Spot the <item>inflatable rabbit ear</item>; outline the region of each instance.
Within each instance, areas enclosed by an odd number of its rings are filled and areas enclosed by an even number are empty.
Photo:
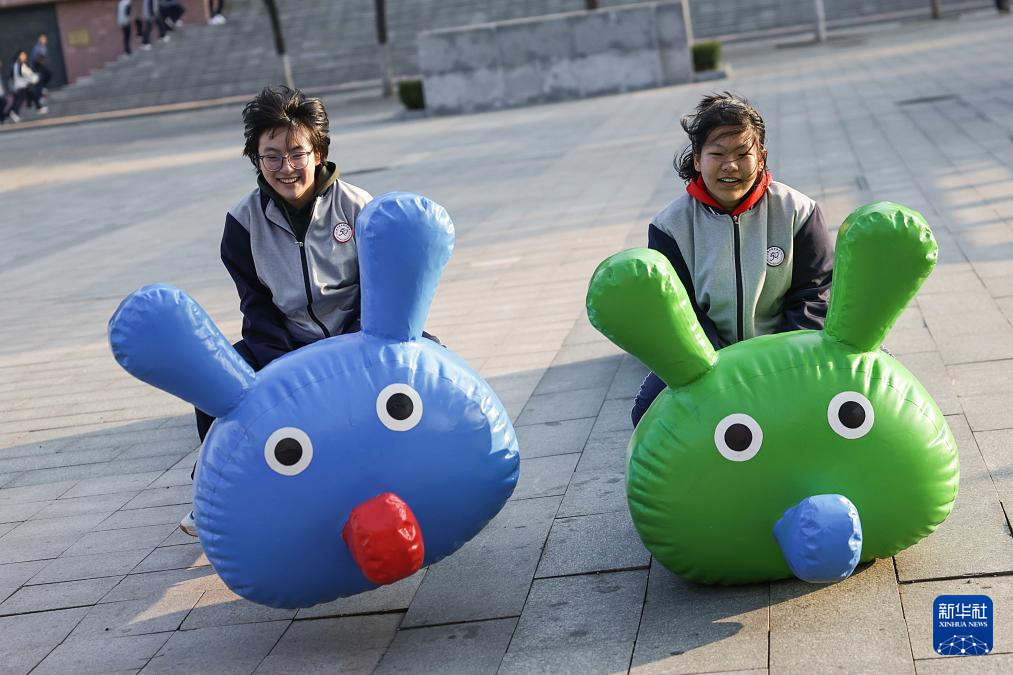
[[[187,401],[217,418],[225,415],[237,405],[252,383],[256,374],[236,351],[200,306],[182,290],[171,286],[157,284],[143,287],[123,300],[109,322],[108,331],[111,348],[118,363],[135,377]]]
[[[401,192],[383,194],[367,204],[360,213],[356,224],[361,286],[361,323],[363,331],[369,334],[401,341],[413,340],[420,337],[442,271],[450,257],[454,242],[454,226],[444,207],[420,195]]]
[[[891,202],[877,202],[859,208],[847,217],[838,233],[831,296],[824,333],[863,351],[872,351],[878,348],[893,325],[933,269],[938,256],[938,247],[930,229],[922,216],[915,211]]]
[[[614,343],[637,358],[656,373],[669,387],[675,388],[691,383],[712,369],[718,357],[697,319],[685,288],[665,256],[654,250],[641,248],[627,250],[612,256],[601,263],[592,276],[586,298],[587,313],[592,325]]]

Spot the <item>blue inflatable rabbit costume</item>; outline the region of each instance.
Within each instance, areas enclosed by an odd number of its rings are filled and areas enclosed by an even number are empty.
[[[457,355],[420,335],[439,279],[453,247],[454,229],[446,210],[426,198],[408,193],[390,193],[373,200],[361,211],[356,228],[362,295],[361,332],[325,339],[290,353],[255,374],[196,302],[181,290],[165,285],[148,285],[124,299],[109,323],[109,338],[116,360],[134,376],[190,402],[218,418],[205,439],[195,475],[194,510],[201,543],[212,566],[234,593],[272,607],[306,607],[390,583],[449,555],[475,535],[500,510],[514,489],[520,468],[517,442],[508,414],[488,384]]]

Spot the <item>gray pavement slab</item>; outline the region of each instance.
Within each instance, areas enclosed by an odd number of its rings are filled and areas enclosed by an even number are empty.
[[[152,487],[140,492],[123,506],[124,509],[134,509],[174,505],[184,505],[192,503],[193,493],[192,484],[188,482],[178,485]],[[185,476],[189,481],[189,472]]]
[[[300,673],[357,673],[372,672],[394,638],[402,614],[384,614],[375,616],[334,618],[293,622],[278,642],[256,670],[257,675]]]
[[[618,369],[621,359],[614,357],[608,357],[585,361],[555,365],[547,369],[534,391],[537,394],[548,394],[600,387],[612,381]]]
[[[540,673],[556,675],[577,675],[610,674],[628,672],[633,643],[613,642],[604,642],[596,644],[509,652],[504,656],[499,673],[503,675],[518,675],[534,673]]]
[[[1003,572],[1013,568],[1013,538],[994,483],[966,421],[960,416],[950,416],[947,420],[956,440],[960,457],[960,483],[956,503],[950,515],[934,533],[896,556],[897,575],[900,581],[918,580]]]
[[[66,549],[66,554],[71,556],[95,554],[132,550],[143,548],[153,549],[165,540],[171,532],[178,528],[178,523],[171,525],[160,525],[98,531],[91,532],[78,539],[73,545]]]
[[[87,612],[87,608],[76,608],[0,618],[0,632],[4,637],[0,642],[0,667],[7,673],[28,673],[59,645],[70,633]]]
[[[208,561],[199,542],[194,541],[191,543],[168,546],[160,546],[149,552],[131,571],[137,573],[177,569],[188,569],[209,566]]]
[[[204,593],[202,589],[170,589],[154,599],[149,598],[97,604],[91,607],[70,635],[73,639],[91,639],[160,633],[164,634],[179,630],[184,620]]]
[[[564,455],[556,455],[528,459],[521,457],[520,476],[516,487],[511,499],[513,500],[562,495],[566,492],[576,465],[580,457],[579,453]]]
[[[68,549],[104,517],[100,514],[87,514],[89,515],[72,516],[23,522],[12,529],[0,539],[0,564],[10,562],[21,562],[56,557]]]
[[[768,667],[768,651],[770,588],[768,584],[731,587],[702,586],[685,580],[670,572],[654,560],[651,565],[647,594],[630,671],[639,675],[651,673],[692,673],[708,671],[734,671]]]
[[[241,624],[285,620],[294,618],[297,610],[272,608],[247,601],[226,588],[217,588],[206,591],[187,616],[182,626],[184,630]]]
[[[402,624],[407,627],[518,616],[523,608],[545,540],[560,502],[559,496],[509,502],[482,532],[454,554],[430,567],[417,591]]]
[[[559,518],[596,514],[620,512],[628,510],[625,486],[626,485],[624,471],[620,470],[601,473],[593,471],[579,471],[574,473],[557,515]]]
[[[573,576],[534,580],[507,654],[519,654],[548,649],[581,649],[593,646],[613,645],[612,649],[629,654],[636,637],[642,611],[647,579],[647,569]]]
[[[26,613],[93,605],[109,592],[124,577],[120,576],[104,577],[24,586],[0,604],[0,615],[22,614]]]
[[[943,415],[959,415],[963,410],[960,404],[960,400],[953,391],[952,380],[948,373],[948,369],[937,352],[927,352],[920,354],[910,354],[900,355],[898,359],[922,384],[936,402]]]
[[[598,416],[608,386],[574,391],[533,395],[528,400],[516,423],[519,426],[549,422],[571,420]]]
[[[1013,654],[1007,653],[999,653],[978,657],[953,657],[946,659],[936,659],[916,662],[917,673],[957,675],[972,673],[976,675],[998,675],[1009,672],[1013,666]]]
[[[908,673],[915,671],[892,561],[884,560],[860,567],[852,577],[838,584],[823,586],[796,580],[771,584],[769,669],[774,672],[823,672],[839,667],[843,654],[847,654],[846,669],[853,672],[875,672]],[[862,649],[853,649],[856,644],[864,645]],[[855,620],[856,615],[862,617],[861,623]]]
[[[515,429],[522,458],[533,458],[554,455],[562,455],[581,452],[587,440],[594,422],[593,417],[579,419],[527,425]]]
[[[136,509],[121,510],[110,515],[95,527],[95,531],[106,530],[113,530],[161,525],[178,525],[179,521],[191,510],[189,503],[164,506],[149,507]]]
[[[632,409],[633,402],[645,377],[650,371],[635,358],[629,355],[625,355],[606,396],[606,399],[625,399]]]
[[[60,517],[91,514],[96,514],[108,517],[116,512],[132,498],[132,493],[113,493],[110,494],[58,499],[47,505],[35,515],[33,519],[55,518]]]
[[[225,585],[210,568],[191,568],[193,569],[170,570],[130,574],[125,577],[100,600],[104,603],[157,598],[171,589],[181,591],[196,589],[205,591],[224,589]]]
[[[156,651],[162,647],[171,634],[167,632],[147,635],[70,639],[66,640],[50,653],[32,672],[54,675],[69,673],[94,674],[126,672],[136,672],[145,665]]]
[[[494,674],[498,671],[517,622],[516,617],[487,621],[459,623],[453,625],[425,627],[399,631],[374,672],[378,674],[413,673],[476,675],[484,673]]]
[[[604,401],[591,433],[597,434],[622,431],[632,435],[633,429],[631,413],[633,403],[632,399],[622,398],[615,398]]]
[[[978,432],[974,434],[974,438],[981,453],[1000,499],[1005,508],[1008,515],[1013,507],[1013,430],[1006,429],[1002,430]]]
[[[248,674],[255,671],[290,625],[290,621],[274,621],[270,622],[204,628],[174,632],[142,669],[141,673],[189,673],[205,671],[210,665],[216,673]]]
[[[651,557],[637,535],[628,509],[616,512],[558,518],[553,523],[536,574],[536,578],[579,574],[648,567]]]
[[[114,576],[124,576],[132,571],[149,553],[149,549],[139,549],[93,554],[89,555],[63,556],[51,561],[43,561],[45,566],[31,578],[31,584],[42,584]]]

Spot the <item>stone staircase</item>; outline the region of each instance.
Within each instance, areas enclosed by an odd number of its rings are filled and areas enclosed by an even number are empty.
[[[284,82],[281,63],[275,52],[270,23],[262,0],[231,0],[227,5],[228,23],[218,26],[187,24],[172,33],[170,43],[153,42],[153,49],[126,56],[50,95],[51,115],[82,114],[254,94],[267,84]],[[375,86],[381,75],[379,50],[375,39],[374,0],[283,0],[278,3],[283,31],[296,85],[307,90],[360,85]],[[418,31],[584,9],[583,0],[393,0],[387,2],[388,33],[395,76],[412,76],[418,73],[416,43]],[[627,4],[634,0],[601,0],[600,6]]]

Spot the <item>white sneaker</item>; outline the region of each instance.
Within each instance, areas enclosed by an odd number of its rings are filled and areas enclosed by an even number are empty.
[[[37,110],[38,114],[43,115],[48,114],[49,110],[47,105],[42,107]]]
[[[141,45],[141,49],[145,51],[151,50],[152,48],[151,44],[147,44],[143,44]]]
[[[179,523],[179,529],[186,534],[192,537],[198,537],[198,531],[195,523],[194,512],[191,510]]]
[[[9,111],[8,115],[11,120],[15,123],[17,123],[21,121],[21,117],[17,113],[13,111]]]
[[[167,34],[166,35],[160,38],[159,41],[162,42],[167,43],[171,41],[171,36]]]

